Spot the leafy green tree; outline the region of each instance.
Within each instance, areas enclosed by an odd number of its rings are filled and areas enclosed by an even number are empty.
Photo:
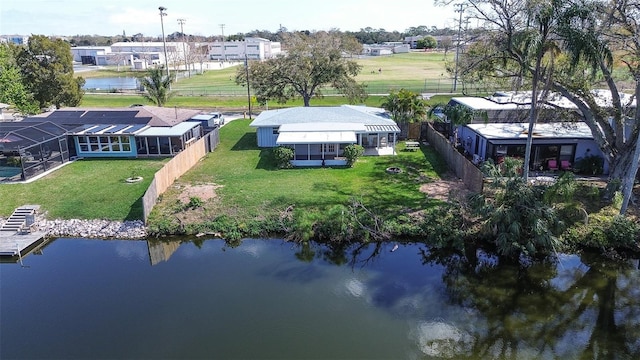
[[[437,47],[437,40],[432,36],[425,36],[417,41],[416,47],[419,49],[432,49]]]
[[[16,63],[20,68],[24,84],[42,109],[54,104],[57,108],[65,106],[77,106],[81,101],[83,94],[84,79],[80,77],[74,77],[73,61],[69,44],[59,38],[54,40],[42,35],[33,35],[26,46],[20,48],[16,57]]]
[[[15,61],[14,51],[18,51],[13,44],[0,44],[0,102],[12,105],[21,113],[25,115],[31,115],[39,113],[39,108],[32,95],[29,93],[24,84],[21,75],[20,70]]]
[[[345,58],[342,52],[355,53],[354,43],[336,32],[316,32],[308,35],[304,33],[296,33],[288,34],[285,41],[287,45],[286,55],[281,56],[261,62],[250,62],[248,72],[250,87],[259,102],[263,104],[270,100],[275,100],[279,103],[285,103],[289,100],[298,97],[302,98],[305,106],[309,106],[311,98],[323,96],[322,90],[330,86],[337,90],[348,98],[351,103],[364,100],[366,96],[363,85],[356,82],[354,78],[361,70],[361,66],[356,62]],[[236,83],[240,85],[247,85],[247,70],[241,67],[236,72]]]
[[[176,94],[169,89],[175,77],[175,72],[171,73],[167,76],[163,66],[160,67],[149,69],[147,76],[139,78],[140,84],[144,87],[145,91],[142,95],[144,98],[160,107],[163,106]]]

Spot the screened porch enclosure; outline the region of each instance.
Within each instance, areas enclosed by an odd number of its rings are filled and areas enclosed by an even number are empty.
[[[0,181],[24,181],[44,173],[69,161],[69,149],[65,133],[65,129],[50,122],[33,123],[18,122],[1,123],[0,128]]]
[[[333,160],[337,157],[341,157],[343,155],[344,147],[349,144],[297,144],[288,146],[294,148],[294,160]]]
[[[184,149],[185,145],[180,137],[164,137],[153,136],[149,137],[136,137],[137,156],[172,156]]]
[[[137,134],[135,138],[137,153],[138,156],[172,156],[185,149],[202,136],[201,127],[199,122],[184,122],[170,127],[156,127],[147,129]]]

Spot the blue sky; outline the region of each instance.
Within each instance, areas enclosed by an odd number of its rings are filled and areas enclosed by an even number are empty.
[[[344,31],[356,31],[364,27],[382,28],[388,31],[403,31],[409,27],[421,25],[456,28],[454,7],[435,7],[432,0],[321,0],[315,1],[293,0],[152,0],[0,0],[0,34],[28,34],[59,35],[93,34],[110,36],[125,33],[129,35],[141,33],[147,36],[159,36],[161,32],[159,6],[167,8],[164,24],[166,34],[180,31],[179,18],[187,19],[183,30],[188,34],[207,35],[220,35],[222,31],[220,24],[224,24],[224,35],[248,32],[257,29],[275,32],[281,25],[289,30],[328,30],[334,27]]]

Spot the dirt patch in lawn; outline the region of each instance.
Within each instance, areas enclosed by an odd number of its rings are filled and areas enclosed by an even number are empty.
[[[435,181],[423,184],[420,187],[420,191],[425,194],[430,198],[446,201],[453,199],[460,201],[465,201],[466,199],[471,193],[466,187],[462,180],[451,174],[448,174],[440,179]]]
[[[186,204],[189,203],[192,197],[196,197],[206,202],[207,201],[217,198],[216,190],[222,187],[222,185],[214,184],[209,184],[187,185],[182,185],[179,193],[178,198],[181,202]]]

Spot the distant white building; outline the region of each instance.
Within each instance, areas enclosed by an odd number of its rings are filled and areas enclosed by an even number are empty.
[[[12,43],[18,45],[25,45],[27,44],[30,37],[29,36],[17,35],[1,35],[0,38],[0,43]]]
[[[281,44],[278,42],[273,42],[267,39],[259,38],[249,37],[242,41],[234,41],[214,42],[209,44],[209,58],[212,60],[218,60],[222,61],[227,60],[245,60],[245,53],[248,60],[263,60],[272,58],[281,53]]]
[[[402,53],[409,53],[409,44],[403,44],[400,42],[387,42],[382,44],[363,45],[363,55],[377,56],[388,55]]]
[[[83,46],[81,47],[72,47],[71,52],[73,57],[73,61],[80,63],[84,65],[98,65],[97,57],[103,57],[112,52],[110,46]],[[99,64],[102,65],[107,65],[105,64]]]
[[[73,57],[73,61],[84,64],[99,65],[118,65],[129,66],[135,69],[145,69],[151,65],[160,65],[165,64],[164,42],[119,42],[108,46],[92,46],[72,47],[71,52]],[[178,66],[184,63],[186,57],[189,53],[190,47],[180,42],[167,42],[166,45],[167,62],[170,67]]]

